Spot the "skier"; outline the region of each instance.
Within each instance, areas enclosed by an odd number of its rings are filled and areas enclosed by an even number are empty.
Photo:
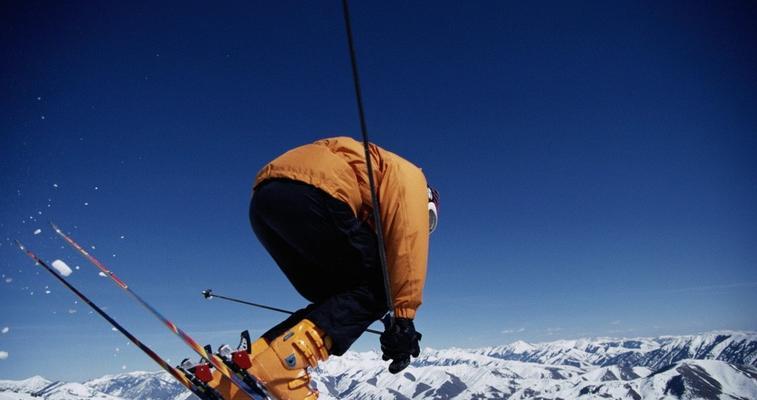
[[[259,171],[254,184],[249,216],[253,231],[294,287],[310,304],[266,332],[252,346],[252,367],[249,371],[263,383],[271,394],[280,400],[316,399],[318,394],[311,387],[307,369],[332,355],[341,356],[365,330],[388,311],[382,270],[372,215],[372,202],[363,144],[347,136],[324,139],[292,149],[270,162]],[[384,360],[392,360],[389,371],[395,374],[409,365],[410,357],[418,357],[421,334],[415,330],[413,320],[421,303],[427,265],[429,234],[437,226],[438,193],[428,186],[423,172],[405,159],[375,145],[369,144],[385,242],[390,291],[393,299],[394,323],[386,328],[380,339]]]

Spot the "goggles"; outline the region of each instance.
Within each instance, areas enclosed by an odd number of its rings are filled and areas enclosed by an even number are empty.
[[[438,225],[439,194],[437,190],[429,186],[427,187],[428,199],[429,221],[429,231],[431,234],[435,230]]]

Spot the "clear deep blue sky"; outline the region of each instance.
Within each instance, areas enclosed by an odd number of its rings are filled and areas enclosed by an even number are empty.
[[[351,6],[371,139],[420,165],[441,193],[441,226],[432,239],[426,295],[416,323],[428,347],[470,347],[587,336],[632,336],[693,333],[717,329],[757,329],[757,55],[757,11],[753,2],[626,2],[540,3],[538,7],[514,2],[356,2]],[[262,164],[289,148],[326,136],[359,134],[340,2],[248,1],[212,6],[206,2],[154,3],[77,2],[66,4],[4,1],[0,14],[0,273],[0,345],[0,380],[40,374],[53,379],[81,379],[125,371],[158,368],[10,244],[18,237],[45,258],[80,266],[69,279],[173,363],[191,354],[179,341],[52,234],[46,222],[52,219],[88,246],[134,289],[202,343],[234,343],[241,328],[258,334],[279,320],[279,315],[200,298],[202,288],[291,309],[304,304],[254,237],[246,219],[251,182]],[[369,335],[355,344],[356,351],[377,348],[377,339]]]

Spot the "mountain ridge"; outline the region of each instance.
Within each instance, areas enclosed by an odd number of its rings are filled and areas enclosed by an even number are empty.
[[[391,375],[386,370],[386,364],[376,352],[349,352],[341,357],[332,357],[313,372],[314,384],[321,393],[321,399],[376,400],[432,399],[436,400],[533,399],[553,400],[596,399],[639,400],[647,398],[664,399],[757,399],[757,333],[746,331],[716,331],[697,335],[667,336],[640,338],[588,338],[537,343],[518,341],[506,345],[472,349],[426,349],[401,374]],[[38,376],[22,381],[0,381],[0,400],[116,400],[120,399],[149,400],[186,400],[195,398],[165,372],[132,372],[116,375],[108,375],[81,383],[52,382]]]

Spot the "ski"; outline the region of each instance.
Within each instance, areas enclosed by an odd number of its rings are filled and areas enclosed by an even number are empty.
[[[51,225],[54,231],[83,256],[129,294],[134,300],[138,302],[201,357],[206,360],[224,376],[239,388],[253,400],[266,400],[267,396],[264,391],[261,384],[254,378],[256,385],[251,385],[247,383],[239,376],[230,369],[218,356],[207,351],[185,332],[164,316],[132,290],[123,280],[119,279],[116,275],[97,259],[88,252],[68,235],[61,230],[58,226],[51,222]]]
[[[221,396],[211,388],[199,382],[194,382],[187,376],[171,366],[151,349],[140,341],[75,287],[61,276],[44,261],[33,252],[16,239],[17,246],[28,256],[47,271],[102,317],[159,365],[183,385],[202,400],[223,400]]]

